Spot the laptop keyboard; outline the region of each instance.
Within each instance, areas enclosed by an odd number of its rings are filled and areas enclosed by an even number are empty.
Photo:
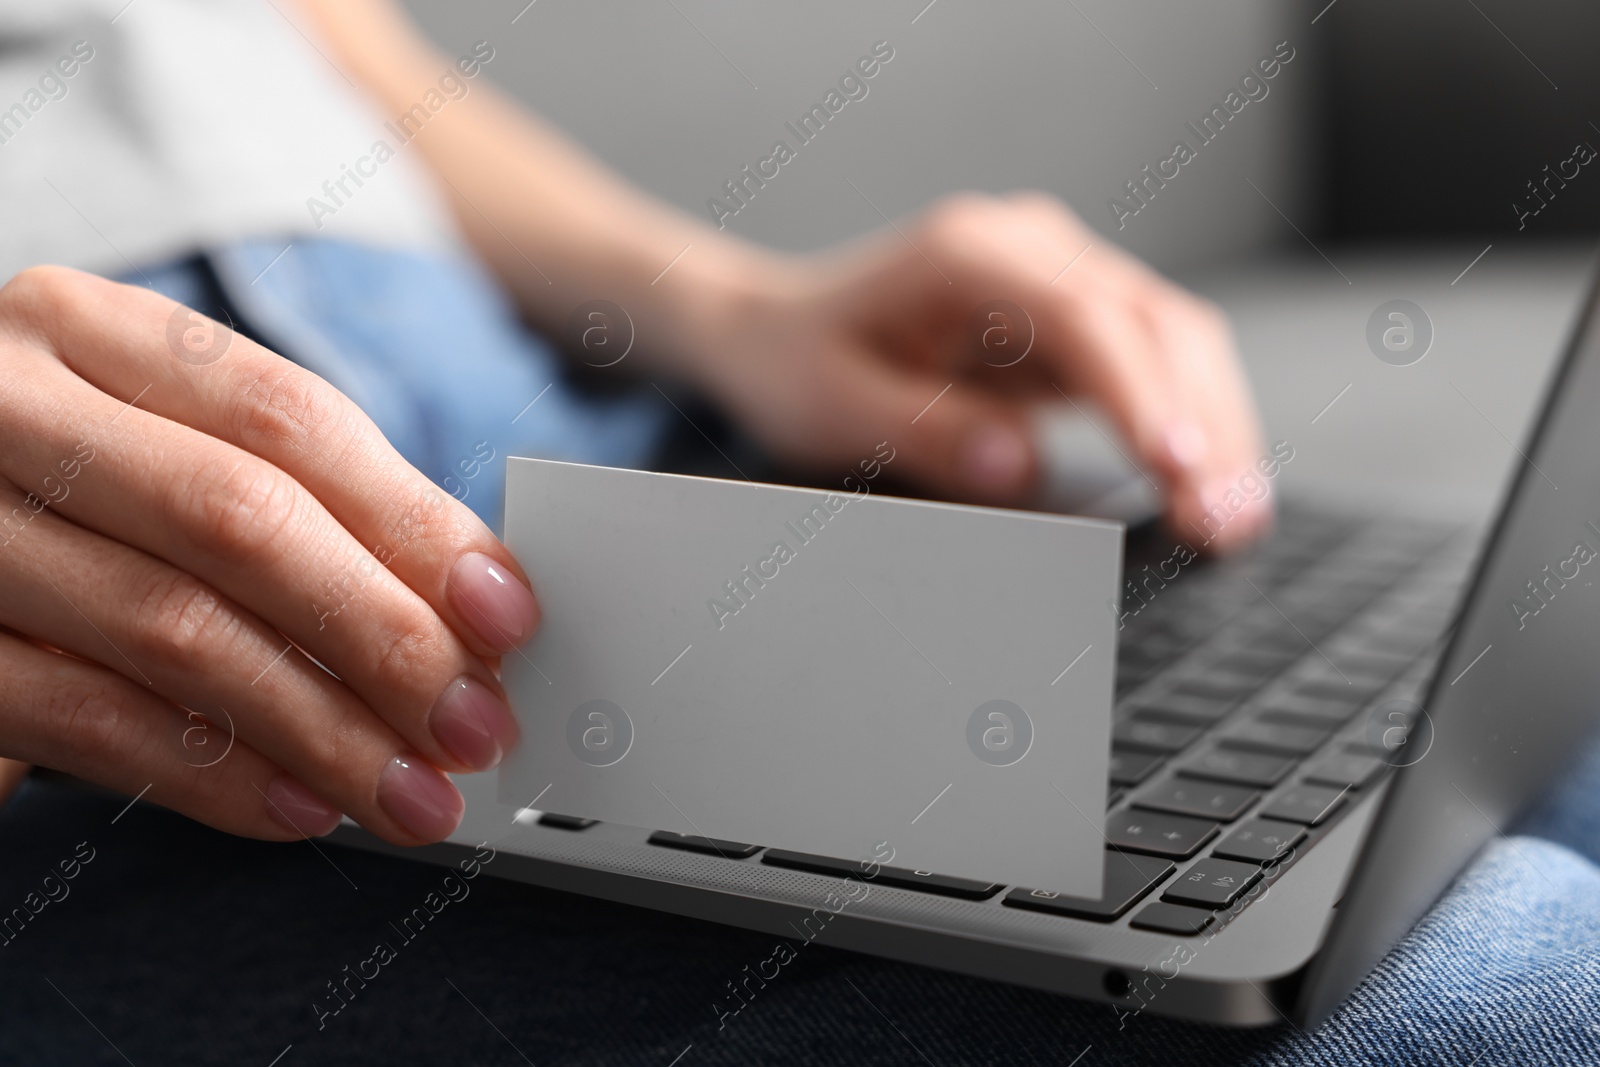
[[[1283,510],[1270,541],[1241,558],[1215,562],[1188,560],[1154,532],[1146,545],[1130,544],[1122,609],[1105,836],[1108,847],[1103,894],[1094,901],[1026,887],[1010,887],[999,903],[1075,919],[1108,924],[1128,917],[1131,927],[1190,937],[1231,920],[1272,880],[1318,842],[1358,799],[1380,785],[1391,767],[1407,762],[1413,717],[1470,562],[1473,542],[1456,527],[1415,522],[1359,522],[1303,510]],[[863,876],[855,861],[660,832],[649,843],[843,878]],[[905,869],[881,867],[877,882],[965,900],[991,900],[1009,887]],[[583,829],[588,820],[568,820],[560,829]]]

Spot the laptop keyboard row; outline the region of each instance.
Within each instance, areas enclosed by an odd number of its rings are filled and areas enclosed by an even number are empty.
[[[1103,924],[1119,920],[1165,884],[1165,891],[1129,919],[1132,927],[1189,937],[1230,920],[1248,903],[1255,884],[1282,872],[1328,831],[1338,818],[1405,756],[1419,709],[1415,703],[1468,563],[1467,548],[1444,526],[1358,526],[1290,512],[1269,544],[1246,559],[1193,567],[1193,575],[1129,567],[1128,598],[1124,601],[1105,837],[1108,846],[1102,895],[1094,900],[1017,886],[1003,895],[1002,904]],[[660,831],[649,835],[649,844],[841,878],[867,878],[857,861]],[[975,901],[991,900],[1007,886],[904,868],[877,867],[870,879],[877,884]],[[540,824],[570,831],[586,829],[593,821],[544,812]]]

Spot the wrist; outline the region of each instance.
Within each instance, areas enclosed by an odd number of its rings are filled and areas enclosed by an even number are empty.
[[[728,377],[728,364],[744,355],[742,339],[749,336],[753,325],[766,319],[782,305],[792,303],[805,286],[807,273],[798,259],[750,243],[718,237],[709,242],[694,241],[684,256],[650,287],[658,292],[660,346],[656,354],[663,368],[716,396]]]

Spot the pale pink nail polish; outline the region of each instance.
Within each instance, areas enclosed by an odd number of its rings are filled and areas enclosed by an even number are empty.
[[[464,812],[464,800],[444,774],[412,753],[394,758],[383,771],[378,785],[377,796],[380,806],[394,820],[415,836],[426,841],[442,840],[457,827]]]
[[[539,608],[531,592],[502,565],[485,554],[473,552],[465,555],[454,565],[449,584],[449,594],[453,605],[466,623],[490,646],[500,651],[512,651],[531,636],[539,621]]]
[[[1209,453],[1209,442],[1205,433],[1197,423],[1186,419],[1169,427],[1164,433],[1164,446],[1173,464],[1185,468],[1199,467]]]
[[[268,814],[278,825],[302,837],[319,837],[331,832],[341,821],[341,813],[325,802],[297,779],[288,775],[280,775],[270,783],[265,791]]]
[[[445,750],[474,770],[487,770],[497,765],[517,738],[517,725],[508,707],[502,699],[478,680],[464,674],[451,683],[437,701],[430,714],[429,723],[434,737]]]

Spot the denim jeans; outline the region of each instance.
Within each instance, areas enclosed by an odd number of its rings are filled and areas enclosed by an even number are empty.
[[[413,938],[395,926],[441,884],[442,869],[319,843],[268,844],[229,838],[157,809],[37,777],[0,814],[0,916],[26,904],[33,918],[0,937],[0,1064],[520,1064],[985,1064],[1459,1064],[1600,1063],[1600,746],[1508,836],[1497,839],[1322,1028],[1234,1031],[1143,1015],[1122,1019],[1109,1007],[811,945],[740,1014],[718,1021],[726,983],[772,952],[772,937],[477,876]],[[330,245],[298,246],[249,286],[282,246],[262,243],[147,274],[152,283],[207,310],[223,312],[356,395],[411,462],[442,480],[480,439],[496,448],[618,464],[650,462],[676,413],[645,393],[594,399],[562,381],[547,347],[521,329],[487,280],[467,265]],[[498,508],[498,469],[475,477],[466,500],[491,516]],[[346,981],[381,940],[401,947],[371,980]],[[536,422],[511,417],[548,384]]]

